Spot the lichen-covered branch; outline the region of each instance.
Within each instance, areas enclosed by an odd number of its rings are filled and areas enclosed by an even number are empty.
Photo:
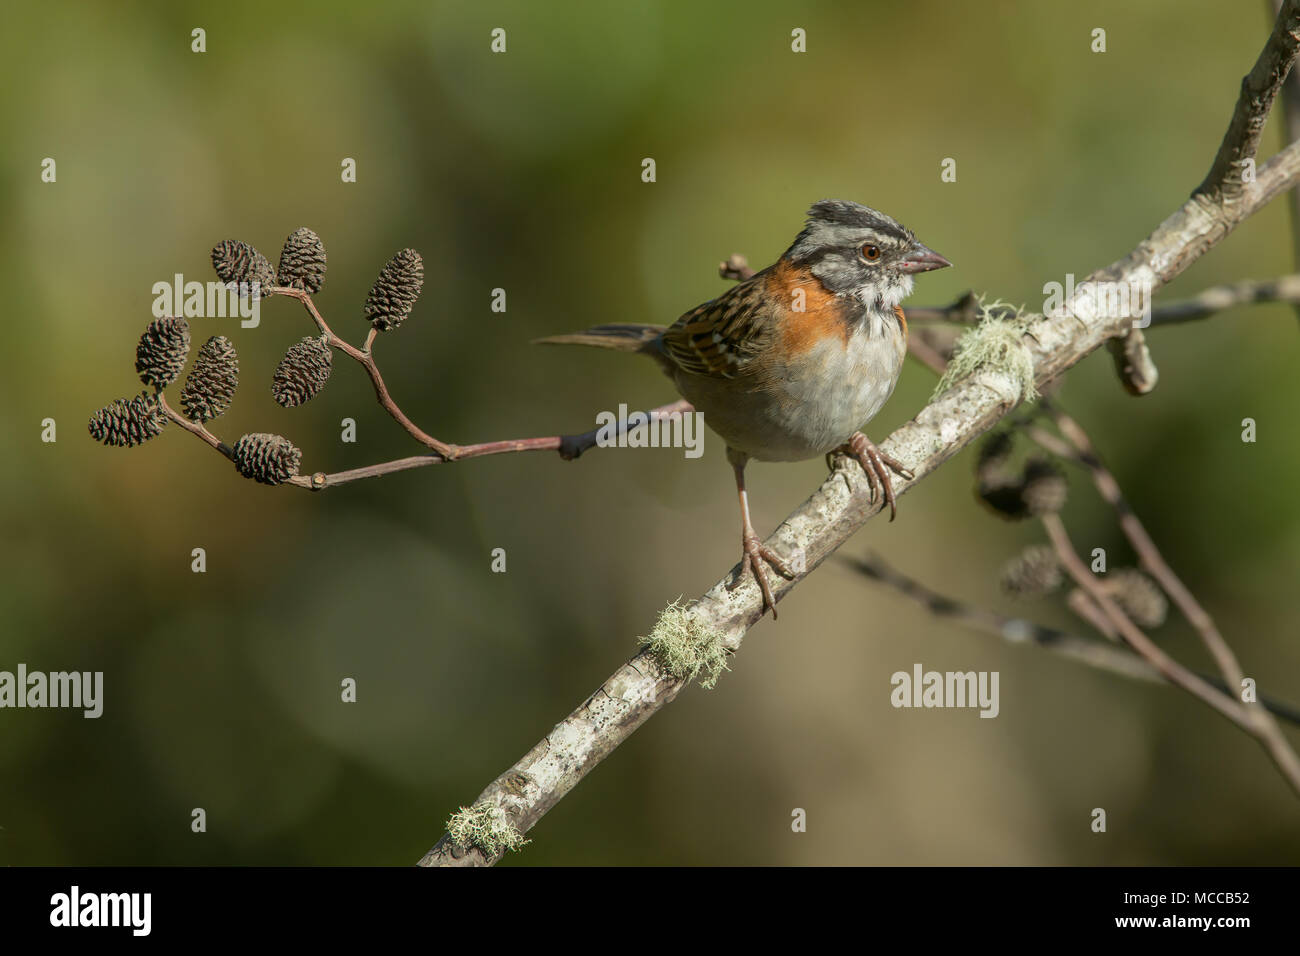
[[[1203,319],[1240,305],[1276,302],[1300,305],[1300,273],[1263,280],[1246,280],[1209,287],[1187,299],[1152,306],[1150,326],[1182,323]],[[908,306],[905,310],[907,319],[914,332],[920,326],[933,323],[974,324],[981,314],[977,297],[968,292],[947,306]],[[1002,312],[1010,314],[1015,310],[1006,307]],[[1291,195],[1300,195],[1299,190]]]
[[[1091,274],[1061,313],[1033,318],[1020,340],[1032,368],[1032,386],[1042,387],[1132,325],[1131,316],[1102,312],[1087,288],[1088,281],[1135,282],[1154,292],[1190,266],[1249,216],[1300,179],[1300,143],[1293,143],[1259,168],[1253,182],[1199,190],[1125,257]],[[685,680],[670,675],[647,649],[637,654],[520,760],[485,789],[474,804],[497,804],[520,834],[525,833],[609,753],[682,690]],[[906,465],[915,477],[894,482],[895,495],[904,495],[1013,409],[1027,385],[1001,367],[983,366],[932,399],[911,421],[892,433],[881,449]],[[777,578],[772,585],[778,602],[880,510],[863,479],[847,480],[849,470],[833,474],[779,526],[766,543],[793,565],[794,579]],[[1243,87],[1242,98],[1208,179],[1218,183],[1235,158],[1254,155],[1264,117],[1300,46],[1300,0],[1287,0],[1269,41]],[[747,578],[730,591],[726,584],[741,571],[739,564],[689,608],[686,625],[734,653],[764,609],[756,583]],[[492,865],[502,853],[444,835],[420,861],[422,865]]]

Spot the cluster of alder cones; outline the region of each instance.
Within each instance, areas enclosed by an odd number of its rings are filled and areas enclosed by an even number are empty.
[[[168,316],[151,321],[137,344],[135,370],[147,388],[136,397],[118,399],[93,413],[88,425],[91,436],[107,446],[136,447],[161,432],[169,420],[159,396],[180,377],[189,357],[192,335],[186,318]],[[319,236],[304,226],[285,239],[277,270],[251,244],[227,239],[211,249],[211,261],[219,278],[249,296],[267,296],[279,289],[300,290],[310,295],[320,291],[326,268],[326,253]],[[186,418],[201,425],[223,414],[231,405],[238,383],[239,364],[234,344],[225,336],[214,335],[201,347],[181,389],[180,404]],[[413,309],[423,285],[423,261],[417,252],[405,248],[386,263],[367,296],[363,315],[380,333],[398,328]],[[329,334],[305,337],[289,347],[273,374],[271,393],[276,402],[285,407],[298,407],[318,395],[330,378],[333,352]],[[244,434],[227,453],[242,476],[268,484],[279,484],[298,474],[302,452],[283,436],[266,433]]]
[[[1059,512],[1067,502],[1068,487],[1065,475],[1057,464],[1043,457],[1029,457],[1018,471],[1010,465],[1014,445],[1011,431],[1000,431],[992,434],[981,446],[976,464],[976,494],[990,510],[1006,520],[1022,520]],[[1003,567],[1000,583],[1004,592],[1017,599],[1030,600],[1051,595],[1063,587],[1065,576],[1055,549],[1046,545],[1034,545],[1026,548]],[[1137,568],[1117,568],[1104,576],[1101,587],[1139,627],[1155,628],[1167,618],[1168,600],[1154,581]]]

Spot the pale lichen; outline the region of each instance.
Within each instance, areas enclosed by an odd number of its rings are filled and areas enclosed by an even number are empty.
[[[722,672],[729,669],[723,633],[700,622],[689,606],[675,601],[664,610],[648,636],[639,637],[638,642],[645,647],[666,671],[682,681],[689,681],[698,677],[700,686],[711,690],[716,684]]]
[[[991,370],[1003,373],[1014,382],[1020,401],[1031,401],[1037,397],[1032,356],[1024,341],[1024,335],[1036,314],[1028,313],[1021,307],[1014,308],[1000,300],[988,301],[981,295],[978,299],[979,322],[956,341],[952,358],[934,393],[936,398],[958,382],[981,370]]]
[[[495,804],[480,804],[469,808],[463,807],[449,818],[445,829],[453,842],[462,849],[477,847],[490,857],[506,851],[513,851],[530,842],[511,824],[502,808]]]

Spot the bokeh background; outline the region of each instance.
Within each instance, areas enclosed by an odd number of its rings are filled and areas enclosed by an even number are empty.
[[[597,351],[530,348],[530,338],[607,321],[667,321],[725,288],[715,264],[735,251],[761,266],[784,250],[813,200],[848,197],[889,211],[957,265],[920,279],[912,304],[946,304],[967,288],[1041,305],[1041,284],[1111,262],[1143,237],[1201,181],[1270,23],[1263,2],[1038,2],[684,3],[51,3],[9,4],[1,39],[0,268],[8,298],[0,427],[4,447],[0,667],[105,672],[104,717],[65,711],[0,710],[0,864],[411,864],[440,836],[447,816],[520,756],[627,657],[668,600],[703,593],[738,557],[734,492],[720,442],[710,434],[702,460],[657,450],[501,457],[415,471],[318,494],[255,485],[177,427],[137,450],[104,449],[84,426],[96,407],[140,389],[131,364],[159,279],[211,279],[207,250],[230,236],[252,242],[274,261],[284,236],[305,224],[324,238],[331,264],[318,304],[340,334],[363,339],[362,301],[380,266],[406,245],[424,254],[426,289],[411,319],[376,347],[396,400],[431,433],[460,442],[585,430],[599,410],[669,401],[670,388],[651,364]],[[959,630],[830,562],[755,629],[715,691],[687,690],[558,805],[509,864],[1264,864],[1298,859],[1297,801],[1254,743],[1193,699]],[[1060,399],[1093,433],[1149,528],[1268,693],[1300,700],[1297,319],[1288,306],[1264,305],[1149,334],[1163,379],[1149,398],[1128,398],[1102,355],[1072,371]],[[221,319],[194,319],[195,342],[227,333],[240,349],[243,387],[216,433],[282,432],[305,450],[304,471],[337,470],[419,451],[375,404],[361,369],[340,359],[330,388],[308,406],[287,412],[270,401],[269,377],[284,348],[313,329],[296,302],[272,300],[255,331]],[[996,569],[1039,532],[992,518],[974,502],[969,451],[908,495],[894,524],[876,520],[847,545],[973,603],[1079,629],[1059,604],[1016,609],[997,592]],[[1186,273],[1161,302],[1225,281],[1292,271],[1287,208],[1278,200]],[[931,669],[1000,671],[1001,715],[891,709],[889,675],[918,661]],[[756,524],[766,534],[822,480],[822,462],[750,469]],[[1114,567],[1133,558],[1087,480],[1075,473],[1066,518],[1080,548],[1107,547]],[[924,405],[934,378],[914,363],[870,431],[878,440]],[[1189,628],[1174,620],[1156,633],[1163,646],[1195,666],[1209,666]],[[1090,832],[1091,808],[1108,809],[1109,833]],[[341,418],[358,420],[357,444],[339,442]],[[358,703],[339,702],[342,678],[358,680]],[[490,573],[491,549],[507,549],[508,573]],[[507,53],[489,52],[492,28],[507,29]],[[342,158],[357,159],[358,183],[340,182]],[[192,548],[207,549],[207,573],[190,573]],[[1090,52],[1092,28],[1107,29],[1107,53]],[[489,311],[494,287],[508,290],[507,313]],[[958,181],[940,182],[942,158],[957,159]],[[40,442],[44,417],[58,420],[58,442]],[[39,180],[45,156],[57,159],[57,184]],[[792,28],[807,30],[807,53],[790,52]],[[1239,440],[1246,416],[1258,420],[1258,443]],[[190,832],[193,807],[207,810],[207,833]],[[190,52],[192,28],[206,29],[207,53]],[[657,183],[640,181],[642,158],[657,160]],[[790,831],[794,807],[808,811],[807,833]]]

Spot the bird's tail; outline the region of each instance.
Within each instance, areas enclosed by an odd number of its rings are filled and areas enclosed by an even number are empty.
[[[535,344],[582,345],[628,352],[641,352],[653,354],[658,351],[658,341],[665,328],[661,326],[638,324],[609,324],[597,326],[580,332],[546,337],[533,340]]]

